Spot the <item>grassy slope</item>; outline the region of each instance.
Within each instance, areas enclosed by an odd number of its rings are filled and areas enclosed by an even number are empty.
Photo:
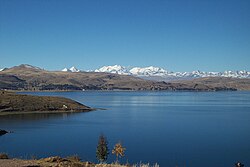
[[[60,97],[37,96],[27,95],[22,95],[4,91],[0,91],[0,113],[11,112],[32,112],[36,111],[43,112],[55,112],[59,111],[70,112],[78,112],[89,111],[92,109],[91,108],[81,104],[77,102],[66,98]]]
[[[206,78],[200,78],[191,80],[181,81],[172,81],[172,83],[182,83],[188,85],[193,85],[197,87],[197,88],[200,87],[217,87],[218,89],[221,88],[234,88],[238,90],[250,90],[250,79],[231,78],[221,77],[208,77]]]
[[[116,163],[108,164],[97,164],[89,162],[83,162],[76,156],[71,156],[66,158],[62,158],[57,156],[55,157],[50,157],[37,160],[33,160],[13,159],[1,159],[0,157],[0,167],[19,167],[30,166],[49,167],[150,167],[150,165],[148,164],[138,163],[140,164],[130,165],[131,164],[124,165]],[[159,167],[159,165],[155,164],[156,165],[151,165],[151,167]]]

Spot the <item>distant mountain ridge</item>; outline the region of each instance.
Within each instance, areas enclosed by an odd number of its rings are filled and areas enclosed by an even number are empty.
[[[45,91],[70,90],[118,90],[140,91],[147,90],[185,91],[215,91],[250,90],[250,79],[248,78],[213,77],[199,78],[190,80],[174,81],[169,82],[163,81],[155,81],[147,80],[131,75],[120,75],[114,72],[125,73],[127,68],[121,68],[120,66],[116,66],[116,71],[112,67],[103,68],[103,70],[107,70],[110,72],[87,72],[75,70],[77,68],[72,68],[70,72],[58,71],[48,71],[38,67],[22,64],[22,65],[11,67],[0,72],[0,89],[3,90]],[[134,68],[133,72],[144,75],[144,73],[149,76],[160,76],[166,72],[160,68],[151,67],[146,69]],[[71,72],[73,71],[79,71],[77,72]]]
[[[183,80],[190,80],[198,78],[214,77],[218,77],[239,78],[250,78],[250,72],[245,70],[237,71],[230,71],[230,70],[222,72],[207,72],[196,70],[197,71],[187,72],[174,72],[163,69],[163,68],[151,66],[147,67],[134,67],[130,68],[119,65],[114,65],[112,66],[104,66],[98,69],[87,71],[86,72],[96,72],[108,73],[124,75],[129,75],[142,78],[148,80],[162,81]],[[65,68],[60,71],[67,72],[74,72],[72,73],[85,72],[73,66],[70,68]],[[24,64],[15,67],[21,68],[23,67],[38,70],[42,70],[41,68],[26,64]],[[4,69],[0,69],[0,72],[7,70],[9,68],[2,68]]]
[[[235,71],[215,72],[205,72],[197,70],[198,71],[186,72],[176,72],[168,71],[164,69],[159,67],[155,67],[151,66],[142,68],[143,67],[139,67],[127,68],[119,65],[115,65],[113,66],[104,66],[99,69],[93,70],[96,72],[102,72],[118,74],[127,75],[131,75],[143,78],[145,79],[162,81],[177,80],[183,80],[199,78],[212,77],[220,77],[241,78],[250,78],[250,72],[244,70],[240,71]]]

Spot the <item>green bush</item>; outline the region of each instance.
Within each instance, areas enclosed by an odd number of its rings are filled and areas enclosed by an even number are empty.
[[[107,139],[106,138],[104,135],[100,135],[96,151],[96,157],[98,160],[99,161],[102,163],[106,161],[108,157],[109,152]]]

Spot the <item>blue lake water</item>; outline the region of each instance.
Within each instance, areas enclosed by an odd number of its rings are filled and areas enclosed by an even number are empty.
[[[213,166],[220,167],[227,167],[234,166],[235,161],[242,161],[246,166],[250,166],[250,92],[136,92],[46,92],[26,93],[28,94],[61,96],[71,98],[89,106],[96,108],[104,108],[108,110],[101,110],[85,113],[63,114],[35,114],[4,116],[0,116],[0,129],[4,129],[15,132],[0,137],[0,152],[5,152],[14,157],[30,158],[31,156],[42,157],[55,155],[64,156],[75,154],[79,155],[82,159],[96,162],[95,153],[99,135],[102,133],[108,138],[110,151],[116,142],[121,141],[126,148],[125,156],[122,161],[131,163],[144,162],[157,163],[164,167],[186,166],[195,167],[209,167]],[[114,156],[110,154],[108,162],[116,160]]]

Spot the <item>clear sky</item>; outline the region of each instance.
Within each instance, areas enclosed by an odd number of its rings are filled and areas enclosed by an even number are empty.
[[[99,68],[104,65],[113,65],[117,64],[125,66],[139,66],[143,67],[152,65],[161,67],[173,71],[190,71],[194,70],[211,71],[240,70],[246,70],[250,71],[250,0],[0,0],[0,68],[13,66],[25,63],[41,67],[50,70],[59,70],[65,67],[75,66],[83,70]]]

